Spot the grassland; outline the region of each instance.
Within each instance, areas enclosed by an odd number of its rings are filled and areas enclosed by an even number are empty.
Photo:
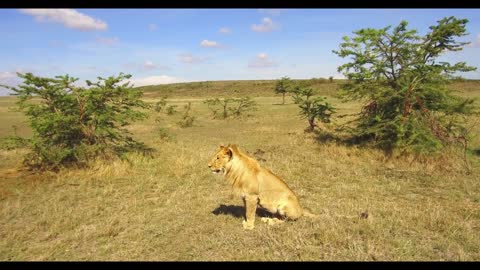
[[[454,153],[425,160],[415,160],[411,157],[386,159],[380,151],[321,140],[318,135],[302,132],[308,123],[298,118],[298,109],[295,104],[278,105],[282,98],[273,94],[273,81],[232,81],[182,84],[144,88],[146,101],[153,103],[167,93],[172,104],[182,105],[190,101],[197,119],[193,128],[181,128],[176,124],[180,116],[163,116],[160,123],[154,122],[155,116],[131,126],[133,134],[156,150],[152,158],[131,153],[127,160],[96,164],[90,169],[63,170],[58,173],[33,174],[21,168],[21,157],[25,150],[0,151],[0,260],[273,260],[277,261],[292,260],[455,260],[480,260],[480,156],[474,153],[480,148],[480,137],[473,137],[469,158],[472,170],[467,174],[464,163]],[[264,151],[261,163],[283,178],[297,194],[303,206],[321,217],[317,220],[306,218],[276,226],[266,226],[258,217],[254,231],[244,231],[241,225],[243,206],[221,177],[213,174],[207,168],[208,161],[220,142],[235,143],[248,152]],[[260,106],[254,116],[246,119],[212,120],[203,101],[208,96],[254,96]],[[13,106],[14,97],[0,98],[0,137],[12,134],[10,125],[18,125],[18,134],[27,136],[30,132],[22,116],[6,108]],[[339,109],[339,114],[356,112],[359,103],[341,103],[335,96],[337,83],[312,82],[312,87],[328,97]],[[454,83],[461,96],[480,97],[480,82]],[[471,117],[469,122],[473,127],[473,134],[480,134],[479,117]],[[158,127],[165,127],[173,138],[166,140],[160,138]],[[334,124],[340,124],[348,119],[335,119]]]

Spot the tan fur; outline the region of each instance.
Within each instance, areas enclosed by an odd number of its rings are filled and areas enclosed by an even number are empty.
[[[226,146],[221,146],[208,165],[212,172],[217,173],[223,172],[225,178],[232,186],[234,191],[243,198],[246,211],[243,227],[246,229],[253,229],[257,204],[274,214],[279,214],[282,218],[281,220],[277,219],[262,218],[262,221],[266,222],[271,225],[283,222],[283,219],[297,220],[302,215],[313,217],[314,215],[302,209],[296,196],[283,180],[267,169],[262,167],[257,161],[243,152],[235,145],[230,145]]]

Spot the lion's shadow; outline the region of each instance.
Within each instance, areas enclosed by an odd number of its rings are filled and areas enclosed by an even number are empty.
[[[243,206],[231,205],[227,205],[221,204],[215,209],[211,212],[215,215],[230,215],[236,218],[244,218],[245,216],[245,209]],[[260,217],[267,217],[271,218],[275,217],[273,214],[260,207],[257,207],[256,211],[256,215]]]

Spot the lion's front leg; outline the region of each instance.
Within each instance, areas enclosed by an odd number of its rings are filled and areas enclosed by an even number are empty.
[[[245,229],[246,229],[250,230],[254,228],[254,226],[256,211],[258,200],[258,196],[248,196],[248,195],[244,197],[244,203],[246,212],[245,216],[246,218],[247,219],[242,222],[244,230]]]

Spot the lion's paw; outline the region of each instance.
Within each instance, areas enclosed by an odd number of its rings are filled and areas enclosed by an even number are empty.
[[[279,224],[284,222],[284,221],[277,218],[273,218],[263,217],[262,216],[261,221],[266,223],[271,226],[274,225]]]
[[[242,222],[243,228],[247,230],[251,230],[254,229],[254,224],[252,223],[254,222],[250,223],[244,220]]]

